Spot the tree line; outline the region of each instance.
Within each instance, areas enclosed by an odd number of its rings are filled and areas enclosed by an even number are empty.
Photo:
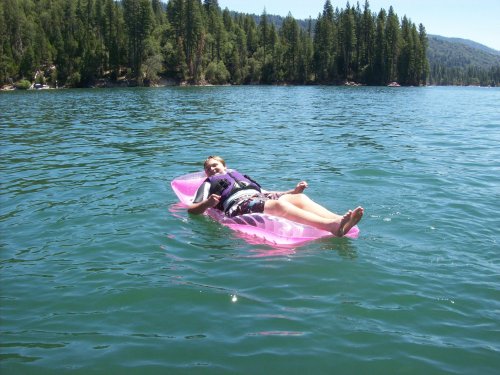
[[[264,9],[257,23],[254,16],[221,9],[217,0],[171,0],[167,3],[157,0],[1,0],[0,5],[0,83],[25,80],[70,87],[88,87],[104,79],[110,83],[126,77],[130,84],[150,85],[162,78],[193,84],[209,83],[214,84],[339,84],[347,81],[371,85],[384,85],[396,81],[403,85],[422,85],[428,81],[429,65],[426,53],[428,43],[425,28],[421,23],[418,27],[405,16],[400,20],[393,8],[373,13],[367,0],[361,10],[359,2],[354,6],[347,3],[344,9],[333,8],[330,0],[326,1],[316,20],[309,19],[304,27],[289,13],[278,29]]]
[[[443,64],[435,63],[431,65],[431,71],[429,77],[429,84],[434,85],[469,86],[488,86],[495,87],[500,84],[500,65],[488,68],[483,68],[476,66],[458,67],[456,66],[450,67]]]
[[[430,63],[430,70],[428,83],[434,85],[465,85],[498,86],[500,82],[500,54],[488,48],[471,41],[429,35],[429,45],[427,53]]]

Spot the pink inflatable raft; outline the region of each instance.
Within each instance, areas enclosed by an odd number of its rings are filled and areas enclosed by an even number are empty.
[[[208,209],[206,214],[222,224],[248,237],[270,243],[278,245],[292,246],[326,237],[333,237],[332,233],[309,226],[278,217],[264,214],[247,214],[231,218],[224,215],[221,211],[214,209]],[[198,188],[206,177],[205,172],[197,172],[178,177],[171,182],[171,186],[181,203],[187,206],[191,204]],[[357,238],[360,230],[355,225],[344,237]]]

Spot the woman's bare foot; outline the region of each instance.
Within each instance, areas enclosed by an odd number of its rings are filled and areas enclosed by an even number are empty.
[[[337,237],[342,237],[352,229],[361,219],[365,210],[361,207],[357,207],[354,211],[349,210],[346,214],[344,214],[337,229],[334,233]]]

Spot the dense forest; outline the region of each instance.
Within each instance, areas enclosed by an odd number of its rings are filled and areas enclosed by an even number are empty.
[[[457,38],[447,38],[435,35],[429,35],[428,39],[429,45],[427,53],[430,65],[429,83],[435,85],[467,85],[498,86],[500,83],[500,52],[471,41]]]
[[[264,10],[257,23],[251,15],[232,13],[226,8],[223,12],[215,0],[170,0],[166,4],[159,0],[1,0],[0,5],[0,82],[26,80],[62,86],[91,86],[103,80],[115,82],[125,77],[130,84],[152,84],[163,78],[189,83],[238,84],[257,83],[276,84],[339,83],[350,81],[366,84],[385,84],[394,81],[407,85],[425,84],[428,73],[426,53],[427,39],[425,29],[421,24],[418,29],[406,16],[400,21],[393,8],[372,13],[367,0],[363,7],[346,5],[345,9],[334,9],[329,0],[316,20],[309,20],[305,29],[289,14],[278,29]]]
[[[346,4],[344,9],[334,8],[328,0],[316,19],[298,21],[290,14],[278,22],[264,11],[260,16],[243,14],[220,8],[217,0],[171,0],[166,3],[158,0],[1,0],[0,5],[0,84],[15,84],[19,87],[28,87],[33,83],[62,87],[87,87],[97,85],[153,85],[163,80],[183,84],[340,84],[348,82],[372,85],[384,85],[395,81],[402,85],[421,85],[429,82],[430,69],[427,57],[428,38],[423,24],[417,26],[405,16],[400,19],[391,6],[388,11],[371,12],[368,0],[363,6]]]

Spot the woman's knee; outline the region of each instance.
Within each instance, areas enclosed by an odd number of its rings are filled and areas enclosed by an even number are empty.
[[[308,196],[302,193],[298,193],[300,194],[287,194],[281,197],[280,199],[286,200],[288,202],[298,207],[305,207],[311,200]]]
[[[264,206],[264,212],[267,213],[277,215],[284,214],[282,213],[286,212],[286,206],[291,203],[289,203],[285,200],[278,199],[280,200],[267,200]]]

